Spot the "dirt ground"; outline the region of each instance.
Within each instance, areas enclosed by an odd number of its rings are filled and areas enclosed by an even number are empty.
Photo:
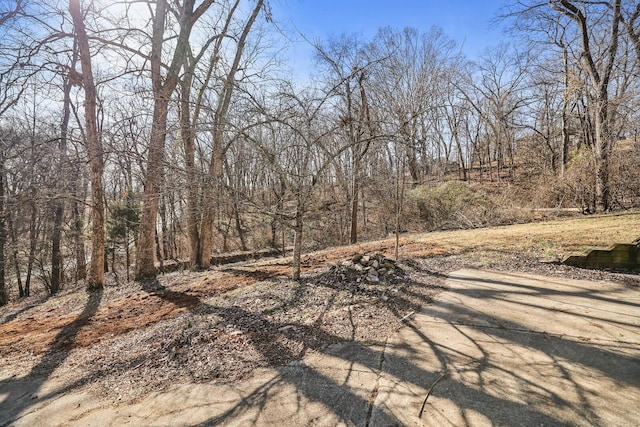
[[[317,252],[304,257],[304,275],[300,282],[289,280],[290,258],[273,259],[220,266],[206,272],[176,272],[160,276],[155,280],[108,285],[102,292],[89,294],[82,289],[67,289],[54,298],[35,297],[5,306],[0,315],[0,379],[26,376],[56,378],[72,388],[84,388],[97,395],[118,401],[133,402],[152,391],[158,391],[179,383],[208,382],[231,383],[250,374],[255,368],[281,365],[339,341],[382,342],[401,326],[403,318],[429,304],[433,296],[442,290],[447,272],[464,267],[485,267],[595,280],[638,281],[637,277],[597,271],[583,270],[540,262],[543,255],[535,245],[524,251],[489,251],[476,247],[453,247],[448,241],[407,236],[403,238],[398,275],[377,283],[370,283],[344,270],[340,264],[357,253],[381,253],[393,256],[393,239]]]

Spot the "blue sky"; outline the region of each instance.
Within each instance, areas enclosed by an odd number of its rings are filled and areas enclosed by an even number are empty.
[[[289,27],[295,27],[311,40],[321,40],[332,34],[351,33],[361,34],[366,38],[371,38],[379,28],[387,26],[400,29],[409,26],[426,32],[433,26],[440,26],[447,35],[457,41],[459,45],[464,43],[464,51],[470,59],[474,59],[487,47],[499,43],[503,33],[491,21],[498,13],[505,0],[451,0],[447,1],[427,0],[276,0],[271,3],[275,18]],[[305,56],[305,52],[310,53],[310,49],[299,46],[296,50],[296,55]],[[299,58],[301,63],[308,60]]]

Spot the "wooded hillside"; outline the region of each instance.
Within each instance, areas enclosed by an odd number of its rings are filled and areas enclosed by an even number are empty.
[[[520,1],[505,5],[500,19],[509,29],[507,42],[489,48],[478,58],[467,58],[442,29],[381,28],[371,40],[345,33],[314,42],[315,69],[303,78],[279,58],[288,43],[267,0],[157,0],[148,2],[5,0],[0,5],[0,306],[13,297],[29,296],[34,285],[53,295],[71,281],[100,289],[107,269],[122,279],[153,277],[169,261],[180,260],[192,269],[209,268],[213,254],[238,250],[293,249],[293,278],[299,278],[303,251],[379,238],[395,233],[506,224],[536,219],[545,207],[591,214],[640,206],[640,26],[640,2]]]

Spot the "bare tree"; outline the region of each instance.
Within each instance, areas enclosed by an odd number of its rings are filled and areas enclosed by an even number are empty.
[[[232,98],[236,83],[236,75],[239,70],[250,31],[264,5],[264,0],[258,0],[252,10],[239,35],[231,65],[223,79],[223,83],[213,115],[213,121],[212,140],[213,148],[209,163],[209,178],[203,190],[203,197],[202,216],[200,226],[200,258],[196,261],[201,268],[209,268],[213,247],[213,235],[215,215],[214,202],[217,196],[212,192],[217,188],[223,173],[225,147],[225,134],[227,130],[227,121]],[[221,34],[221,38],[227,34]]]
[[[65,179],[60,179],[60,194],[55,202],[54,213],[54,220],[52,236],[51,267],[51,281],[50,285],[52,293],[56,293],[61,287],[63,279],[63,260],[61,244],[62,240],[62,232],[65,208]],[[60,130],[60,138],[58,144],[59,155],[58,160],[61,170],[64,170],[68,163],[67,150],[69,123],[71,115],[71,91],[73,81],[68,74],[64,77],[63,84],[63,112]],[[69,69],[75,70],[78,57],[77,41],[73,43],[72,57]]]
[[[104,219],[103,174],[104,166],[103,149],[98,132],[96,105],[97,94],[93,74],[90,47],[79,0],[69,0],[69,11],[72,16],[79,50],[82,73],[82,82],[85,94],[85,108],[84,112],[86,127],[87,147],[91,172],[91,186],[92,190],[91,205],[93,218],[92,233],[92,252],[89,276],[87,284],[89,289],[101,289],[104,285],[104,265],[105,255],[104,250],[105,240]]]
[[[4,189],[5,183],[5,144],[4,137],[0,136],[3,140],[0,143],[0,306],[4,305],[8,303],[8,294],[5,281],[5,248],[8,237],[5,193]],[[0,117],[10,108],[20,96],[24,90],[24,85],[17,93],[13,91],[16,82],[12,74],[14,67],[18,64],[10,64],[8,68],[4,68],[0,69],[0,107]],[[16,0],[13,2],[10,1],[4,4],[0,10],[0,29],[11,20],[18,15],[22,7],[22,0]]]
[[[380,62],[384,59],[377,58],[369,59],[364,54],[364,44],[356,38],[343,35],[339,38],[330,38],[326,44],[316,46],[318,60],[320,64],[326,64],[328,71],[326,78],[328,84],[335,91],[341,101],[336,107],[338,116],[336,120],[340,125],[340,133],[344,134],[346,141],[350,146],[348,162],[351,176],[350,183],[348,208],[349,228],[349,241],[352,245],[358,241],[358,226],[359,196],[362,190],[362,167],[366,156],[374,140],[375,126],[372,120],[367,93],[367,74],[372,62]]]
[[[503,166],[510,166],[509,172],[513,173],[515,144],[517,125],[517,115],[520,109],[526,104],[527,100],[523,92],[523,86],[526,75],[525,71],[529,65],[529,58],[527,54],[519,54],[505,44],[486,51],[478,66],[479,72],[479,77],[473,88],[477,91],[476,99],[478,103],[474,105],[477,113],[485,122],[488,131],[486,149],[488,161],[494,161],[496,165],[496,178],[500,179]]]
[[[613,111],[609,98],[610,84],[614,69],[619,42],[619,29],[621,21],[621,0],[616,0],[605,5],[604,10],[582,7],[575,2],[562,1],[551,1],[550,5],[553,9],[572,20],[578,28],[581,40],[582,56],[582,65],[589,76],[589,80],[593,89],[592,93],[595,123],[594,150],[596,173],[596,210],[601,211],[607,211],[610,207],[609,169],[609,159],[615,137],[613,133]],[[609,25],[606,41],[594,34],[595,29],[602,31],[601,27],[590,24],[591,14],[596,15],[591,18],[599,21],[606,18]],[[601,49],[605,52],[603,61],[599,59],[600,51],[595,53],[593,49]]]
[[[21,9],[22,9],[24,0],[8,0],[1,5],[0,14],[0,27],[1,27],[20,13]]]
[[[178,22],[179,30],[169,65],[163,73],[163,58],[165,43],[165,33],[167,26],[167,15],[170,11],[168,0],[157,0],[153,20],[150,60],[152,88],[154,98],[153,117],[144,182],[143,204],[138,243],[138,250],[136,264],[136,278],[152,277],[156,275],[155,258],[155,250],[156,222],[161,191],[161,181],[165,150],[165,143],[169,103],[172,94],[176,88],[179,80],[179,74],[189,47],[189,38],[194,25],[213,3],[214,0],[205,0],[196,7],[196,0],[185,0],[183,5],[178,10]]]
[[[300,280],[305,221],[310,213],[317,209],[313,196],[320,185],[331,185],[325,177],[335,160],[351,148],[351,142],[342,140],[336,145],[333,136],[341,124],[330,118],[328,104],[336,95],[335,87],[325,91],[309,90],[298,92],[289,86],[276,95],[276,103],[257,104],[258,110],[256,123],[267,126],[268,132],[261,126],[254,124],[242,131],[242,136],[253,143],[260,152],[266,165],[277,177],[284,189],[281,202],[282,212],[271,212],[294,231],[292,274],[294,280]]]
[[[626,1],[622,4],[623,16],[622,22],[635,50],[637,67],[639,71],[640,69],[640,2]]]
[[[457,55],[454,42],[446,36],[440,28],[432,28],[429,32],[422,34],[414,29],[406,28],[402,31],[396,31],[385,27],[379,31],[368,50],[371,57],[386,58],[371,70],[371,103],[381,117],[379,121],[383,123],[383,133],[390,135],[398,135],[402,144],[406,145],[406,150],[401,150],[407,157],[407,167],[413,187],[419,185],[425,175],[429,173],[432,160],[438,157],[438,148],[431,145],[434,124],[433,115],[443,102],[442,97],[445,91],[441,88],[446,82],[446,74],[451,62]]]
[[[7,238],[7,231],[6,204],[4,191],[5,181],[5,167],[4,142],[0,146],[0,306],[8,304],[8,294],[5,281],[5,249]]]

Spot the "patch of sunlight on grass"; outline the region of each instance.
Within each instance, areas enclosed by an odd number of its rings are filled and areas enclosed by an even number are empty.
[[[480,229],[436,232],[417,235],[415,240],[439,245],[452,248],[456,251],[482,251],[486,250],[499,251],[528,251],[536,249],[548,254],[577,252],[581,252],[600,247],[608,247],[616,243],[631,243],[640,236],[640,213],[627,213],[624,214],[597,215],[571,219],[532,223]]]

